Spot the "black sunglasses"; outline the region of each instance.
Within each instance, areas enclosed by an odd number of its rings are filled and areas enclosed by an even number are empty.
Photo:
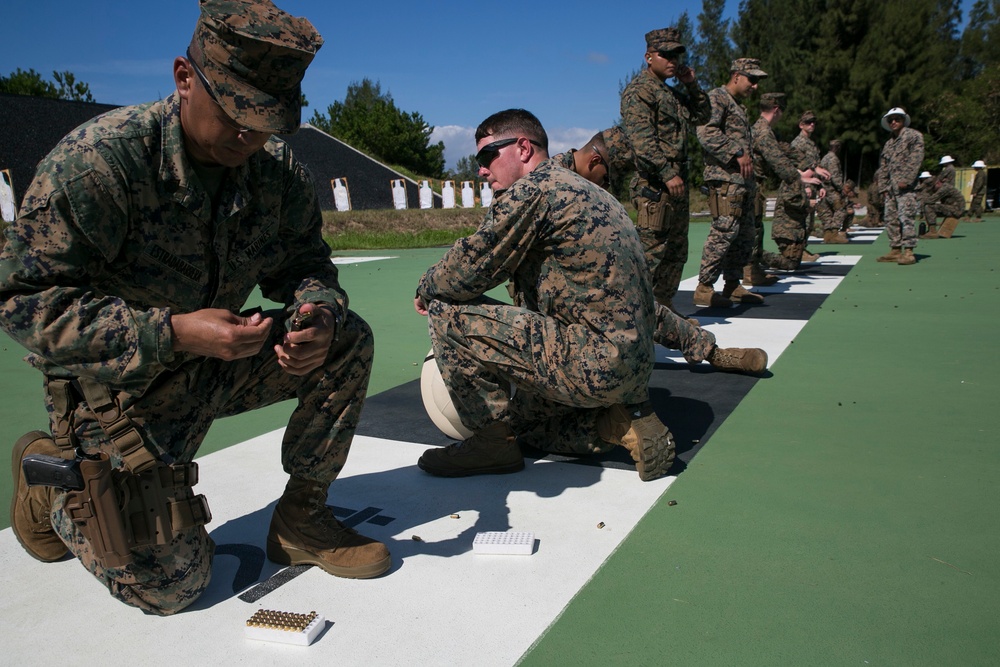
[[[478,164],[484,168],[489,168],[490,164],[495,160],[502,148],[515,143],[522,137],[516,137],[496,141],[488,144],[478,151],[475,157]],[[534,140],[528,139],[530,143],[541,148],[541,144]]]

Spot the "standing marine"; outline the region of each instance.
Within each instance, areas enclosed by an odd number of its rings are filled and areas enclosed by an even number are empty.
[[[688,255],[689,205],[689,185],[688,162],[689,137],[695,125],[707,122],[711,114],[710,98],[698,85],[695,71],[680,63],[685,50],[679,31],[673,27],[650,31],[646,36],[646,68],[631,81],[622,93],[621,102],[622,127],[633,150],[636,174],[631,183],[632,200],[638,212],[636,223],[652,277],[653,293],[657,303],[671,308],[681,280],[683,267]],[[668,78],[676,78],[681,86],[670,86],[665,83]]]
[[[885,209],[884,218],[891,251],[876,260],[880,262],[893,262],[902,265],[911,265],[917,262],[913,252],[917,244],[916,218],[919,213],[920,203],[915,191],[924,155],[924,142],[922,133],[910,127],[911,118],[902,107],[893,107],[882,117],[881,125],[892,134],[883,147],[880,156],[880,190],[885,198]]]

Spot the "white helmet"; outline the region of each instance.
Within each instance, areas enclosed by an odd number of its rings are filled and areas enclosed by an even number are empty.
[[[973,168],[985,168],[986,166],[983,160],[976,160],[972,165]]]
[[[944,155],[940,160],[939,164],[942,165],[955,162],[954,161],[954,159],[949,155]]]
[[[904,126],[909,128],[911,121],[910,117],[902,107],[894,107],[884,114],[881,121],[883,128],[887,130],[891,130],[887,120],[889,116],[900,115],[904,117]]]
[[[929,171],[928,171],[923,171],[919,176],[920,179],[929,178],[933,177]]]

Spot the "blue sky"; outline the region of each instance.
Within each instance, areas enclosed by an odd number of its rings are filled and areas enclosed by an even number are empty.
[[[304,79],[303,88],[310,105],[303,113],[303,121],[345,96],[348,85],[366,77],[379,82],[404,112],[419,112],[436,131],[432,139],[445,141],[447,164],[475,151],[472,133],[480,121],[500,108],[523,107],[536,114],[548,131],[554,150],[580,146],[596,131],[610,126],[619,116],[619,83],[642,64],[645,31],[670,25],[686,10],[694,22],[701,9],[701,0],[606,2],[527,2],[518,0],[489,4],[448,2],[430,3],[391,0],[341,3],[334,0],[277,0],[277,5],[293,14],[308,17],[326,40]],[[0,41],[0,74],[31,68],[50,80],[53,71],[70,71],[89,85],[96,101],[111,104],[135,104],[163,97],[173,90],[171,71],[173,58],[184,53],[199,13],[197,0],[166,0],[155,4],[139,0],[11,0],[3,11],[4,36]],[[728,0],[727,13],[735,16],[739,1]],[[154,8],[169,8],[156,14]]]

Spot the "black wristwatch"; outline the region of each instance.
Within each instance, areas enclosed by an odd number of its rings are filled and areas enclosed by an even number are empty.
[[[735,158],[739,158],[744,156],[744,151],[741,147],[735,154]]]

